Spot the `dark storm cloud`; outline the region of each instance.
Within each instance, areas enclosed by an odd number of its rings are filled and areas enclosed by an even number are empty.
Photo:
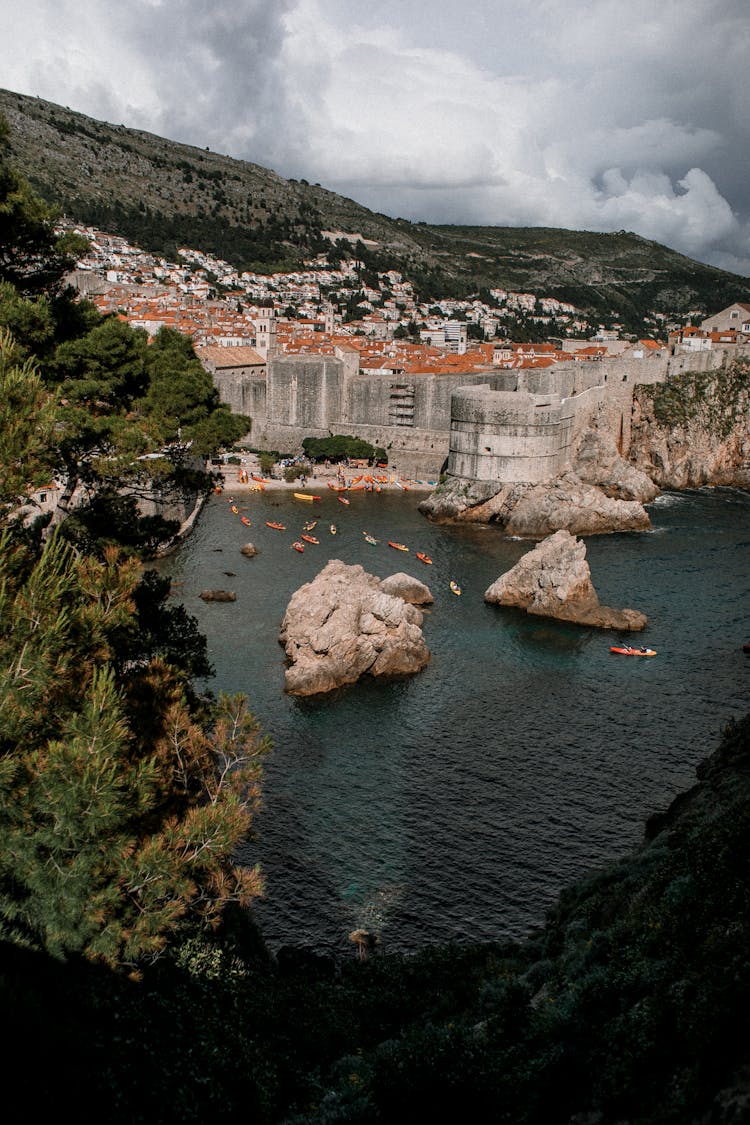
[[[5,86],[51,99],[88,113],[254,161],[288,175],[313,179],[387,213],[415,219],[633,230],[715,264],[750,273],[750,193],[744,167],[750,117],[745,68],[750,40],[746,0],[632,0],[627,6],[616,0],[473,0],[461,6],[436,0],[382,0],[377,6],[363,0],[215,0],[132,0],[128,5],[102,0],[85,6],[65,0],[28,0],[23,21],[0,14],[0,48]]]

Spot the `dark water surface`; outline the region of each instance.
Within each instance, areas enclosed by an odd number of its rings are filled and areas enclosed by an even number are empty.
[[[268,895],[255,912],[270,947],[299,943],[321,950],[351,949],[346,936],[355,926],[377,930],[387,950],[410,951],[429,943],[520,937],[541,920],[562,886],[639,842],[645,817],[694,781],[694,766],[716,746],[723,724],[747,711],[750,661],[740,647],[750,636],[750,496],[727,489],[663,495],[649,508],[654,530],[586,539],[593,582],[603,603],[645,611],[650,625],[636,640],[658,650],[654,659],[619,658],[608,651],[615,634],[539,620],[483,603],[484,590],[534,544],[504,539],[496,529],[434,526],[418,514],[416,494],[352,495],[349,508],[328,494],[312,509],[286,493],[238,494],[235,502],[253,524],[244,528],[223,495],[211,499],[187,543],[158,567],[178,582],[175,592],[206,633],[216,674],[210,689],[245,693],[275,747],[267,766],[258,839],[246,847],[242,858],[265,868]],[[297,700],[283,693],[284,656],[277,632],[290,595],[333,557],[360,563],[379,578],[403,569],[427,582],[436,598],[422,627],[433,658],[423,673],[397,683],[362,682],[325,699]],[[289,545],[314,515],[320,544],[298,554]],[[211,586],[236,590],[236,603],[203,603],[199,592]],[[253,560],[238,553],[248,539],[261,551]],[[388,538],[408,544],[409,555],[387,548]],[[425,550],[435,562],[427,568],[414,557],[414,551]],[[267,528],[265,519],[284,521],[286,533]],[[461,598],[448,591],[450,578],[461,583]],[[376,547],[365,543],[363,530],[382,540]]]

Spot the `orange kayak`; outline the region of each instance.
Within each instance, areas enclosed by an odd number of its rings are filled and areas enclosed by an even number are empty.
[[[632,656],[655,656],[657,651],[644,647],[639,647],[635,648],[627,645],[621,645],[619,646],[610,646],[610,652],[616,654]]]

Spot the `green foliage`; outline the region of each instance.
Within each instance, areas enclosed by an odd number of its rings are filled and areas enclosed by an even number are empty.
[[[70,512],[61,528],[63,537],[76,545],[82,552],[102,558],[108,547],[119,547],[123,555],[135,555],[152,559],[159,547],[170,542],[179,529],[179,521],[166,519],[160,515],[142,516],[139,512],[136,496],[122,494],[112,489],[103,489],[96,493],[88,503],[76,506]]]
[[[16,341],[18,348],[33,356],[43,354],[49,347],[53,339],[55,328],[50,300],[46,297],[41,297],[30,299],[22,297],[18,290],[9,282],[0,282],[0,328],[6,329]]]
[[[271,473],[278,460],[278,453],[267,451],[261,451],[259,455],[259,466],[263,475],[267,475]]]
[[[659,425],[671,430],[700,426],[719,441],[726,439],[735,427],[741,416],[746,413],[750,399],[750,361],[745,357],[739,357],[720,370],[679,372],[666,383],[655,386],[650,390],[655,418]]]
[[[173,330],[162,328],[145,352],[145,370],[148,381],[148,389],[139,407],[144,414],[157,422],[160,430],[170,440],[193,442],[195,452],[204,457],[233,444],[248,432],[251,423],[249,418],[231,413],[230,409],[220,403],[211,377],[197,358],[191,340]]]
[[[28,182],[8,161],[6,151],[9,135],[7,120],[0,113],[0,282],[10,282],[24,295],[54,292],[60,288],[63,276],[72,266],[87,244],[78,236],[58,237],[54,229],[56,215],[31,188]]]
[[[138,557],[126,558],[120,547],[143,552],[168,530],[163,520],[138,518],[131,492],[151,466],[151,476],[187,477],[179,456],[142,462],[138,455],[164,443],[170,421],[160,396],[161,412],[147,398],[153,384],[188,373],[180,402],[191,427],[207,426],[219,412],[190,348],[171,336],[160,340],[149,354],[146,337],[119,321],[72,309],[70,296],[55,294],[41,299],[33,292],[60,267],[42,212],[29,189],[0,163],[0,226],[11,217],[14,247],[0,267],[0,459],[0,939],[61,958],[79,957],[136,973],[159,956],[177,932],[207,933],[232,903],[245,907],[263,888],[258,870],[234,865],[233,854],[248,839],[260,797],[261,762],[269,747],[243,697],[220,696],[215,703],[197,698],[189,677],[210,674],[205,644],[185,610],[167,607],[164,581],[141,576]],[[46,478],[54,469],[65,477],[67,501],[81,481],[90,489],[90,502],[56,532],[25,529],[14,517],[27,485]],[[16,193],[3,210],[2,188]]]
[[[44,1011],[44,1032],[76,1022],[77,1038],[56,1036],[68,1073],[82,1073],[87,1097],[120,1107],[111,1120],[129,1120],[147,1104],[151,1118],[190,1120],[252,1118],[263,1125],[468,1118],[531,1125],[595,1120],[602,1125],[678,1125],[719,1115],[723,1090],[747,1064],[750,913],[750,716],[728,727],[719,750],[698,769],[701,783],[648,825],[647,840],[634,854],[572,887],[562,896],[543,930],[522,944],[429,948],[411,958],[381,954],[340,964],[289,948],[270,964],[251,933],[222,930],[220,945],[187,933],[168,959],[145,971],[138,990],[76,969],[73,981],[52,977],[44,963],[22,973],[24,1012]],[[19,990],[19,972],[1,984]]]
[[[373,446],[364,440],[344,435],[332,435],[326,438],[317,438],[309,437],[304,439],[302,444],[306,457],[312,461],[317,462],[327,459],[334,461],[342,460],[347,458],[375,460],[383,461],[387,460],[385,452],[382,448]]]
[[[233,868],[229,857],[247,835],[259,796],[260,760],[268,748],[243,700],[221,697],[207,732],[190,718],[176,675],[159,659],[146,660],[145,650],[160,647],[156,631],[140,647],[139,660],[126,662],[116,648],[124,632],[131,632],[138,565],[122,563],[112,550],[102,563],[78,557],[58,537],[50,540],[31,569],[23,570],[22,550],[6,535],[0,553],[0,731],[0,935],[62,957],[74,952],[113,965],[131,965],[160,954],[170,933],[188,913],[204,924],[216,918],[228,901],[248,902],[260,889],[258,872]]]
[[[51,459],[47,453],[54,437],[55,415],[54,404],[45,391],[36,366],[30,358],[22,358],[22,352],[7,329],[0,328],[0,505],[23,501],[27,487],[47,483],[51,470]]]

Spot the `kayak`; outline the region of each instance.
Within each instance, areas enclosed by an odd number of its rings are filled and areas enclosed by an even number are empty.
[[[327,484],[328,488],[334,491],[338,492],[342,492],[347,490],[347,485],[337,485],[329,481]]]
[[[422,552],[416,552],[416,557],[426,565],[432,565],[432,560],[426,553]]]
[[[331,524],[329,529],[331,534],[334,535],[337,533],[337,528],[335,524]]]
[[[242,517],[241,515],[241,522],[246,526],[251,526],[251,520],[247,517],[243,515]]]
[[[462,592],[460,587],[455,581],[451,580],[449,584],[451,590],[455,595],[460,596]]]
[[[349,499],[346,498],[340,495],[337,498],[339,502],[343,503],[341,504],[349,505],[350,503]]]
[[[314,544],[318,544],[319,540],[313,536],[306,534],[302,534],[301,539],[309,543]]]
[[[408,552],[409,548],[402,544],[392,541],[388,541],[388,545],[393,548],[401,551]]]
[[[306,532],[313,531],[317,524],[317,520],[313,520],[305,523],[303,529]]]
[[[610,646],[610,652],[616,654],[632,656],[655,656],[657,651],[644,647],[635,648],[627,645],[620,645],[618,646]]]
[[[286,526],[280,523],[271,521],[266,521],[266,526],[274,529],[281,530],[286,530]]]
[[[238,514],[238,509],[236,505],[231,505],[231,510],[233,514]]]
[[[318,495],[295,492],[294,491],[293,495],[295,499],[312,502],[320,500],[322,498]]]
[[[363,532],[364,537],[367,542],[372,545],[377,545],[378,540],[370,534],[366,532]]]
[[[304,552],[304,545],[298,541],[294,541],[292,544],[292,548],[301,553]]]

